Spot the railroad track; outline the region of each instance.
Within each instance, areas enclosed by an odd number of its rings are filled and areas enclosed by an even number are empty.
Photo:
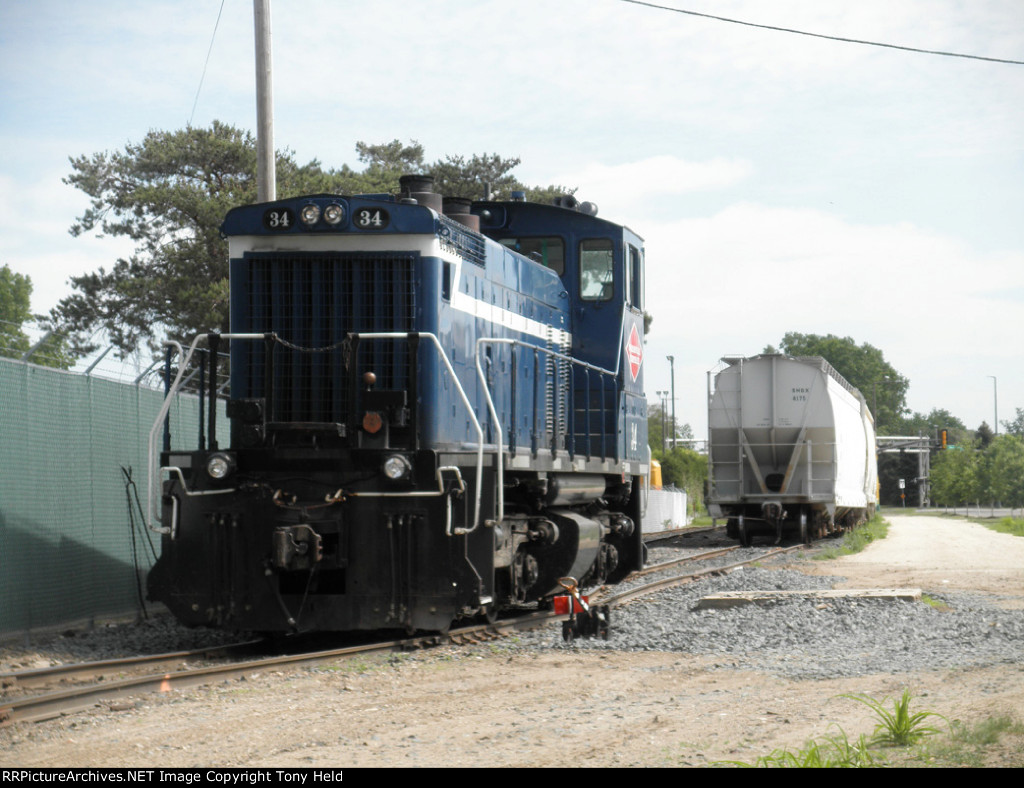
[[[56,686],[87,682],[100,682],[123,677],[128,674],[142,670],[167,672],[179,670],[191,662],[214,660],[238,657],[262,645],[264,641],[248,641],[238,643],[198,649],[142,656],[76,663],[70,663],[42,668],[0,673],[0,688],[4,693],[26,689],[48,689]]]
[[[35,722],[82,711],[102,704],[115,711],[126,707],[124,698],[150,693],[184,689],[280,668],[305,666],[370,654],[419,649],[448,644],[471,645],[493,641],[564,618],[549,611],[537,611],[487,624],[460,627],[443,634],[430,634],[345,647],[244,660],[237,657],[260,644],[253,641],[215,648],[77,664],[0,674],[0,686],[7,690],[43,688],[41,693],[0,699],[0,726],[18,722]],[[708,551],[650,566],[634,574],[634,578],[672,573],[610,594],[607,586],[590,595],[593,603],[618,606],[665,588],[691,582],[705,575],[727,572],[746,564],[804,547],[799,545],[773,550],[732,564],[679,573],[671,572],[687,564],[718,557],[739,548],[733,547]],[[188,662],[231,659],[223,664],[189,667]],[[56,690],[54,684],[73,684]]]
[[[606,595],[602,594],[597,596],[597,603],[618,606],[663,589],[686,584],[705,576],[726,573],[740,567],[793,551],[806,549],[803,544],[779,548],[773,548],[756,556],[725,565],[705,568],[689,572],[659,578]],[[702,553],[649,566],[633,575],[644,576],[661,573],[685,564],[722,556],[740,548],[736,546]]]

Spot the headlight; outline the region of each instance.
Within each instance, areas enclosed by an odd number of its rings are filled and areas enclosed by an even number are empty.
[[[383,469],[385,476],[392,481],[397,481],[406,478],[411,471],[411,464],[403,455],[392,455],[384,462]]]
[[[324,220],[331,225],[336,225],[342,222],[344,218],[345,212],[343,207],[335,202],[327,206],[324,210]]]
[[[235,461],[232,455],[224,453],[215,453],[208,458],[206,468],[208,475],[212,478],[218,480],[222,480],[228,477],[235,469]]]
[[[300,215],[303,222],[307,225],[312,225],[316,224],[320,217],[320,208],[314,204],[306,204],[301,210]]]

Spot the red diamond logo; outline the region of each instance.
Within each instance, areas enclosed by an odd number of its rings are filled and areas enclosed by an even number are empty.
[[[631,331],[625,348],[633,383],[636,382],[643,360],[643,349],[638,330],[635,323]]]

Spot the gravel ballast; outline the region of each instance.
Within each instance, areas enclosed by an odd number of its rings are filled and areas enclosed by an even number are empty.
[[[610,640],[586,639],[563,643],[560,625],[521,636],[523,646],[538,649],[606,649],[622,651],[665,651],[722,656],[720,666],[765,671],[786,678],[820,678],[925,669],[1024,663],[1024,611],[999,609],[991,596],[952,591],[931,597],[942,606],[917,601],[797,598],[725,609],[695,610],[699,598],[720,592],[831,590],[843,577],[811,576],[796,571],[755,568],[736,570],[725,576],[706,578],[612,610]]]

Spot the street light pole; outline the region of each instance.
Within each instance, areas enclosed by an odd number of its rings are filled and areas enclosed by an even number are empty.
[[[994,419],[995,417],[994,432],[996,438],[999,434],[998,417],[998,409],[997,386],[997,380],[996,376],[986,376],[992,378],[993,382],[994,400]]]
[[[662,450],[664,455],[666,449],[666,398],[668,395],[668,391],[662,391],[660,390],[655,393],[657,393],[661,406],[662,426]]]
[[[666,357],[670,361],[671,379],[671,386],[672,434],[672,450],[674,451],[676,444],[676,429],[675,404],[674,365],[674,356],[670,355]]]

